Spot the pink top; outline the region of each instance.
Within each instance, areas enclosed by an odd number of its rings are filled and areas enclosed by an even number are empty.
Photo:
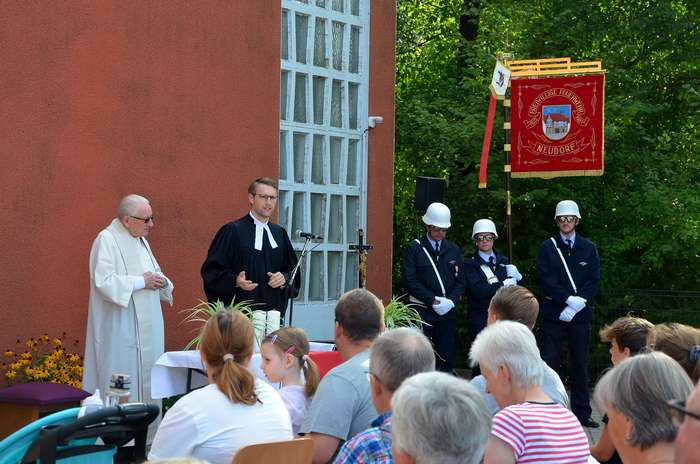
[[[517,463],[587,463],[589,455],[589,445],[587,437],[576,417],[567,409],[557,403],[541,403],[528,402],[520,404],[508,406],[497,413],[493,419],[491,434],[502,440],[512,448]]]

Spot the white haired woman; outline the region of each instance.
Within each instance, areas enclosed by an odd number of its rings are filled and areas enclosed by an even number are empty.
[[[470,349],[470,358],[473,366],[478,363],[487,383],[487,391],[493,395],[501,410],[494,416],[491,432],[484,459],[484,464],[504,464],[526,462],[551,463],[587,463],[590,455],[588,440],[578,420],[570,411],[547,396],[542,389],[543,375],[543,365],[534,335],[525,325],[512,321],[498,321],[480,332]]]
[[[607,426],[613,443],[624,463],[645,464],[674,462],[674,442],[677,432],[677,427],[674,423],[667,402],[674,399],[687,397],[693,387],[692,382],[682,367],[668,355],[660,352],[652,352],[634,356],[620,363],[604,375],[595,388],[595,400],[600,408],[607,410],[609,421]]]

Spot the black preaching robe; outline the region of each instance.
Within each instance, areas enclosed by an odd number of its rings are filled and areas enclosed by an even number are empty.
[[[268,222],[268,226],[278,247],[273,249],[270,244],[267,232],[263,231],[263,242],[262,251],[254,248],[256,227],[250,214],[224,225],[216,234],[209,248],[207,257],[201,268],[204,290],[209,301],[221,300],[224,304],[229,305],[235,296],[235,302],[249,301],[256,303],[255,310],[277,310],[284,315],[289,297],[297,296],[300,285],[300,277],[298,272],[293,285],[288,284],[292,271],[297,262],[297,256],[285,229],[279,225]],[[236,276],[242,271],[246,271],[246,279],[259,285],[251,291],[247,291],[235,286]],[[269,277],[266,272],[282,272],[287,283],[283,288],[273,288],[268,285]]]

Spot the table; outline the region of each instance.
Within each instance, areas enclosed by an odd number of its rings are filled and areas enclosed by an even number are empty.
[[[195,350],[188,351],[176,351],[166,352],[158,358],[151,371],[151,397],[156,400],[186,393],[191,390],[205,386],[208,382],[205,369],[201,360],[199,351]],[[254,353],[249,367],[255,375],[278,389],[279,385],[270,383],[265,376],[261,368],[261,357],[260,353]],[[332,351],[335,345],[331,343],[310,342],[310,351]]]

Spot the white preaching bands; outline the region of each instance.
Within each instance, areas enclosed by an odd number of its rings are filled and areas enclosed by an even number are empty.
[[[277,244],[272,235],[267,222],[264,223],[258,220],[253,214],[249,213],[254,222],[256,228],[255,233],[255,238],[254,249],[262,251],[263,245],[263,231],[267,232],[267,236],[270,243],[271,248],[277,248]]]

